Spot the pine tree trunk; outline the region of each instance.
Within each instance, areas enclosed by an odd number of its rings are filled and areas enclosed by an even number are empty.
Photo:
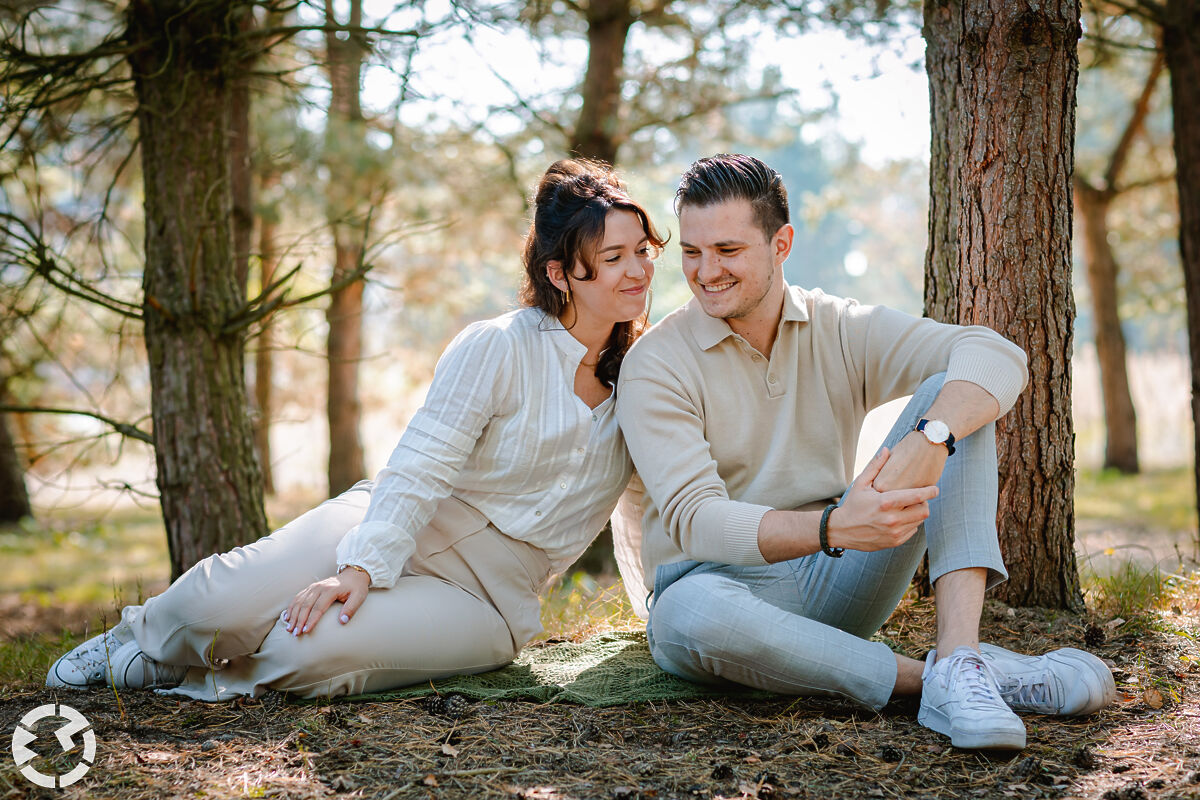
[[[236,278],[244,288],[248,279],[250,254],[254,223],[253,173],[251,161],[252,140],[251,125],[251,103],[249,73],[253,67],[252,60],[246,60],[240,65],[231,84],[231,125],[230,148],[234,261]],[[248,11],[240,15],[239,34],[253,29],[253,14]]]
[[[0,524],[14,523],[32,515],[28,494],[24,480],[24,473],[8,423],[8,415],[0,414]]]
[[[256,414],[254,428],[255,445],[262,471],[264,491],[269,494],[276,492],[273,475],[270,435],[271,423],[274,412],[273,385],[273,351],[274,343],[273,316],[267,316],[263,321],[259,332],[255,354],[255,373],[254,391]],[[276,246],[277,219],[274,213],[261,215],[259,223],[260,284],[264,288],[273,281],[278,263],[278,254]],[[278,183],[278,175],[269,171],[261,178],[264,191]]]
[[[1070,409],[1070,361],[1074,308],[1071,290],[1071,199],[1079,11],[1075,2],[1060,0],[1041,7],[995,0],[930,0],[924,8],[932,126],[930,240],[926,263],[926,313],[947,322],[987,325],[1020,345],[1029,356],[1031,383],[997,427],[1000,486],[998,523],[1010,579],[996,593],[1009,604],[1077,608],[1082,604],[1074,554],[1073,433]]]
[[[1195,0],[1167,0],[1163,27],[1163,46],[1170,78],[1180,222],[1179,244],[1185,284],[1192,383],[1192,409],[1194,425],[1194,467],[1198,504],[1200,504],[1200,3]]]
[[[1099,364],[1106,431],[1104,467],[1131,474],[1139,472],[1135,407],[1131,396],[1127,370],[1126,345],[1118,310],[1117,284],[1118,268],[1108,237],[1108,214],[1114,194],[1098,189],[1075,177],[1075,205],[1082,227],[1085,258],[1093,314],[1094,336]]]
[[[630,0],[592,0],[587,7],[589,57],[582,90],[582,105],[570,148],[572,154],[599,159],[615,165],[620,142],[619,136],[621,85],[626,39],[634,18]]]
[[[330,496],[337,495],[365,477],[364,455],[361,440],[361,404],[359,396],[359,365],[362,355],[363,280],[356,280],[349,285],[332,292],[326,314],[329,329],[327,344],[328,374],[327,411],[330,441],[328,469],[328,489]],[[326,148],[334,164],[349,157],[366,145],[360,95],[361,72],[365,46],[358,34],[340,40],[335,33],[326,33],[327,59],[331,89]],[[361,226],[357,224],[355,209],[367,198],[354,196],[356,188],[363,186],[363,181],[349,180],[350,192],[337,183],[339,177],[335,168],[327,200],[335,247],[335,258],[332,281],[337,283],[358,268],[362,257]],[[362,21],[362,0],[350,0],[350,26],[360,26]],[[326,21],[336,24],[332,3],[326,0]],[[343,181],[356,174],[351,163],[347,175],[342,176]]]
[[[245,303],[245,290],[235,271],[233,237],[230,150],[232,44],[238,14],[247,8],[212,0],[132,0],[126,14],[129,59],[135,81],[144,184],[145,232],[144,304],[145,336],[149,364],[158,485],[167,531],[173,578],[207,555],[252,541],[267,533],[259,466],[255,456],[245,388],[242,334],[223,331],[225,324]]]
[[[329,327],[327,346],[328,370],[328,386],[327,405],[330,441],[328,476],[330,497],[341,493],[365,477],[364,455],[360,435],[361,405],[359,394],[359,364],[362,352],[362,309],[364,282],[357,280],[332,294],[326,314]],[[356,268],[362,251],[358,246],[337,243],[335,279]]]

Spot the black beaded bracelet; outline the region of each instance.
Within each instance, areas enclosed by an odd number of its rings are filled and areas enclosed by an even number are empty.
[[[837,547],[830,547],[828,540],[828,521],[831,514],[838,506],[835,504],[830,504],[823,510],[819,525],[819,541],[822,552],[829,557],[838,558],[842,557],[845,548]]]

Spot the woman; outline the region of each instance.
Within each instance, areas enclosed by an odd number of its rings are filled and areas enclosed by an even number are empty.
[[[111,684],[119,688],[175,687],[168,692],[211,701],[278,688],[305,697],[357,694],[500,667],[541,630],[538,594],[550,577],[578,557],[601,528],[630,477],[631,465],[617,426],[613,393],[622,358],[644,326],[654,259],[664,242],[607,165],[569,159],[553,164],[539,182],[523,257],[522,309],[465,328],[445,350],[426,398],[382,472],[252,544],[202,560],[159,596],[123,610],[120,624],[63,655],[50,669],[46,685],[65,687]]]

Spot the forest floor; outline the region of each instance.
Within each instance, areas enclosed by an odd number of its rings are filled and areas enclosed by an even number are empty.
[[[208,704],[131,691],[52,692],[41,685],[52,658],[83,637],[83,625],[103,608],[97,596],[133,591],[123,580],[72,595],[48,586],[0,585],[0,730],[6,738],[25,714],[45,703],[65,702],[87,716],[97,741],[95,762],[84,779],[65,789],[39,789],[22,776],[7,753],[0,753],[0,797],[142,798],[184,797],[461,798],[945,798],[1097,798],[1111,800],[1200,797],[1200,577],[1186,569],[1169,576],[1133,566],[1095,574],[1084,561],[1089,611],[1082,614],[1010,608],[989,600],[982,623],[987,640],[1028,653],[1064,646],[1085,647],[1111,661],[1118,682],[1118,703],[1082,720],[1027,716],[1029,743],[1023,752],[1007,755],[957,750],[944,738],[916,724],[916,702],[894,702],[878,714],[843,702],[803,699],[687,701],[595,709],[573,705],[483,701],[470,703],[456,716],[425,700],[303,704],[272,693],[257,701]],[[1186,475],[1150,492],[1144,483],[1104,477],[1081,487],[1080,524],[1111,531],[1129,528],[1142,540],[1150,526],[1180,512],[1188,481]],[[619,595],[577,575],[548,602],[549,630],[557,637],[580,638],[600,630],[638,627]],[[919,658],[933,645],[934,611],[930,601],[909,596],[879,636],[897,650]],[[78,749],[60,754],[51,719],[34,726],[35,768],[60,774],[79,761]],[[0,544],[7,574],[46,568],[49,556],[7,541]],[[134,563],[141,535],[136,525],[121,523],[82,536],[120,538]],[[1102,505],[1123,493],[1159,505],[1122,519]],[[159,589],[153,580],[137,588],[149,595]],[[56,567],[71,572],[61,552]]]

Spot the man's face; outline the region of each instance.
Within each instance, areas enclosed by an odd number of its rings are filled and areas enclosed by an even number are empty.
[[[790,225],[784,225],[773,237],[767,237],[756,223],[750,202],[741,198],[701,207],[685,205],[679,211],[683,272],[705,312],[713,317],[730,320],[741,320],[754,317],[766,304],[777,301],[774,296],[782,287],[781,266],[790,248]]]

